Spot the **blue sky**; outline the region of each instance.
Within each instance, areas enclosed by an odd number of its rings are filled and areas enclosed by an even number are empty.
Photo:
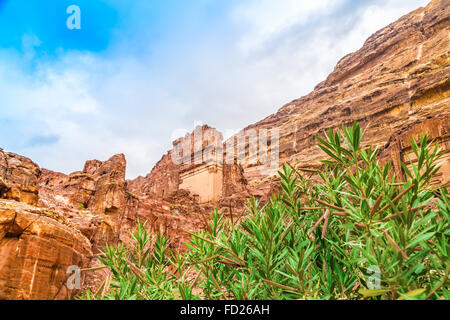
[[[128,178],[146,174],[171,146],[171,141],[200,122],[210,124],[228,135],[277,111],[282,105],[311,91],[317,83],[325,79],[341,57],[360,48],[367,37],[379,29],[418,7],[426,5],[426,0],[195,0],[188,1],[170,0],[159,1],[147,0],[0,0],[0,148],[30,157],[42,167],[67,173],[81,169],[85,160],[95,158],[104,160],[116,153],[125,153],[128,161]],[[77,4],[81,10],[81,30],[68,30],[66,7]]]

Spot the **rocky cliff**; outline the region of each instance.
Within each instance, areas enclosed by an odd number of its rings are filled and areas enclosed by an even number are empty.
[[[68,289],[67,284],[68,275],[67,271],[70,266],[87,267],[92,257],[91,245],[89,241],[67,217],[54,211],[38,207],[38,182],[42,172],[39,167],[29,159],[18,155],[1,151],[1,170],[0,183],[2,191],[0,197],[0,300],[9,299],[70,299],[80,291]]]
[[[348,55],[339,61],[334,70],[325,81],[317,85],[313,92],[284,106],[276,113],[244,129],[266,129],[276,127],[280,129],[280,162],[290,162],[306,168],[315,167],[324,155],[316,146],[315,135],[322,135],[329,128],[336,128],[344,124],[348,125],[357,120],[365,130],[365,143],[373,145],[381,149],[385,148],[391,139],[407,128],[419,125],[425,120],[441,117],[448,123],[450,112],[450,0],[432,0],[426,8],[420,8],[410,13],[371,36],[360,50]],[[266,177],[260,174],[261,166],[244,165],[245,175],[250,184],[256,186],[263,185]],[[436,135],[449,135],[448,130]],[[394,157],[399,158],[401,153],[397,153]]]
[[[103,162],[97,160],[87,161],[82,171],[67,175],[43,169],[39,181],[39,203],[41,207],[48,208],[68,218],[73,224],[77,225],[81,232],[90,240],[94,253],[103,248],[106,243],[113,244],[120,242],[126,242],[130,240],[129,232],[136,227],[138,219],[147,223],[154,233],[160,231],[169,235],[173,240],[173,245],[180,248],[186,235],[180,228],[184,226],[189,230],[195,230],[195,215],[188,217],[178,214],[173,209],[175,201],[171,203],[157,197],[134,194],[125,179],[126,161],[123,154],[114,156]]]
[[[34,205],[38,203],[38,180],[40,173],[40,168],[33,162],[29,159],[13,153],[4,152],[3,149],[0,149],[0,198],[10,199]]]
[[[320,166],[319,160],[326,156],[316,145],[315,136],[320,136],[330,128],[336,128],[358,121],[365,130],[365,138],[364,143],[372,145],[384,151],[384,156],[389,155],[396,165],[397,174],[401,175],[400,161],[406,161],[407,146],[395,146],[394,140],[401,134],[407,142],[417,128],[439,140],[444,149],[448,149],[448,126],[450,111],[450,0],[433,0],[424,8],[419,8],[372,35],[365,43],[361,49],[342,58],[327,79],[316,86],[315,90],[308,95],[288,103],[277,112],[263,120],[247,127],[224,143],[224,150],[228,142],[237,140],[239,136],[248,136],[248,132],[257,132],[278,128],[280,133],[279,142],[280,163],[291,163],[305,169],[313,169]],[[151,173],[145,177],[141,177],[129,182],[133,189],[168,195],[177,192],[180,183],[179,174],[183,167],[173,164],[171,157],[173,149],[153,168]],[[240,163],[247,190],[252,194],[266,199],[275,185],[275,177],[267,175],[258,153],[250,153],[249,138],[243,147],[247,154],[246,160]],[[237,184],[227,179],[226,188],[232,188]],[[444,164],[442,180],[450,174]]]

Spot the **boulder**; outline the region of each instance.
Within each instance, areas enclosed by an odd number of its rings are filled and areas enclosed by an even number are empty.
[[[36,205],[38,202],[38,180],[41,173],[39,166],[29,159],[25,157],[12,153],[6,152],[0,149],[0,199],[10,199],[26,203],[32,205]]]
[[[71,275],[69,267],[74,266],[80,268],[86,267],[92,257],[91,244],[66,218],[54,212],[11,200],[0,200],[0,300],[48,300],[73,298],[79,291],[67,285],[67,281]],[[81,284],[84,279],[80,279]]]

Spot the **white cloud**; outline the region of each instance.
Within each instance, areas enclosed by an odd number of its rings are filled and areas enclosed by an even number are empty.
[[[34,57],[36,52],[35,48],[40,46],[41,42],[39,38],[32,34],[24,34],[22,38],[22,50],[24,53],[24,59],[26,60],[30,60]]]
[[[313,1],[307,0],[286,0],[282,1],[264,0],[252,0],[243,3],[234,10],[233,15],[235,21],[243,25],[246,29],[242,38],[239,44],[244,53],[248,53],[261,47],[266,42],[278,36],[294,25],[303,25],[308,22],[309,18],[314,15],[322,15],[330,12],[345,0],[317,0]]]
[[[369,6],[362,11],[358,23],[345,38],[345,47],[352,51],[359,49],[360,45],[373,33],[395,21],[404,15],[422,6],[426,6],[430,0],[396,0],[394,1],[385,1],[378,5],[374,4]]]

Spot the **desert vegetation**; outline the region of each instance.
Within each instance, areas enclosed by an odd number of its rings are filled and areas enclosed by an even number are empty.
[[[379,164],[377,149],[362,146],[363,131],[356,122],[353,127],[329,132],[323,138],[317,137],[318,145],[329,157],[318,172],[305,172],[286,164],[279,173],[281,192],[264,205],[254,199],[248,200],[248,214],[242,219],[235,219],[218,211],[213,212],[205,231],[193,233],[185,252],[177,252],[171,249],[168,238],[161,234],[151,235],[141,221],[132,235],[134,241],[132,245],[107,246],[100,259],[111,272],[96,292],[86,291],[79,299],[240,299],[449,299],[449,239],[450,199],[447,186],[433,187],[430,182],[439,169],[439,162],[444,152],[424,135],[419,141],[410,140],[415,160],[402,164],[406,179],[395,176],[390,163]]]

